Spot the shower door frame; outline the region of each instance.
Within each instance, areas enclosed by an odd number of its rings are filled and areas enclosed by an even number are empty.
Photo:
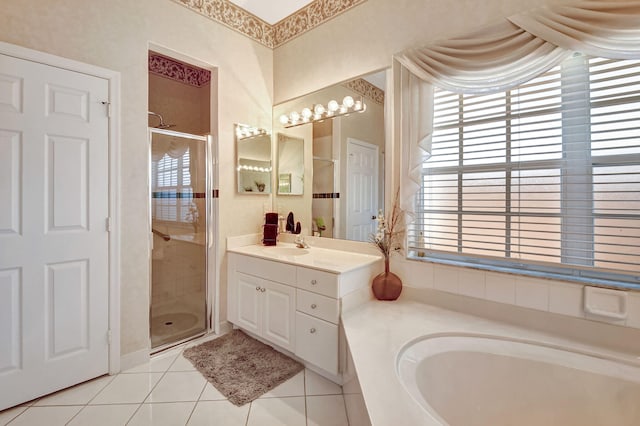
[[[149,307],[149,337],[150,353],[154,354],[205,335],[214,330],[214,306],[217,300],[211,300],[212,296],[217,298],[217,269],[217,249],[213,251],[216,238],[214,231],[214,223],[217,216],[214,205],[213,190],[213,160],[212,156],[213,150],[213,135],[198,135],[163,129],[148,127],[148,192],[149,206],[148,211],[149,227]],[[186,338],[158,346],[154,348],[151,344],[151,330],[152,288],[153,284],[152,267],[153,235],[151,229],[153,221],[152,212],[153,207],[152,196],[153,189],[152,184],[153,180],[152,173],[152,139],[154,134],[184,138],[204,142],[205,158],[205,276],[205,321],[204,330]]]

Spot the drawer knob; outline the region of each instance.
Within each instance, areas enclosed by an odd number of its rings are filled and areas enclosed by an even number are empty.
[[[311,328],[310,331],[311,335],[312,334],[316,333],[316,329],[315,328]]]
[[[256,291],[260,291],[260,287],[258,285],[256,288]]]
[[[311,307],[312,309],[316,309],[317,307],[317,305],[316,304],[312,304]]]
[[[264,293],[266,290],[265,288],[261,288],[260,291]]]
[[[313,279],[312,281],[311,279],[311,284],[314,285],[318,284],[317,283],[317,280]]]

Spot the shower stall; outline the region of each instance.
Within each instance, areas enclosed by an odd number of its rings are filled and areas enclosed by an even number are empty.
[[[162,127],[150,128],[150,150],[151,226],[152,246],[151,267],[150,332],[153,351],[158,351],[207,332],[211,315],[208,280],[208,254],[213,243],[211,231],[212,203],[212,179],[210,155],[211,141],[209,137],[167,130],[169,124]]]

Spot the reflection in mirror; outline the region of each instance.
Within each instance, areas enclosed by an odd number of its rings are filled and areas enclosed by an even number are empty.
[[[269,133],[264,129],[257,128],[241,124],[235,124],[235,135],[237,151],[237,176],[238,192],[245,194],[271,194],[271,173],[272,169],[271,162],[271,139]]]
[[[274,200],[274,210],[285,216],[290,210],[301,219],[304,234],[317,236],[367,241],[370,234],[375,232],[377,211],[384,207],[384,166],[385,132],[384,101],[386,82],[386,69],[323,89],[273,107],[274,132],[294,133],[304,139],[304,151],[313,158],[304,162],[304,176],[311,181],[311,193],[305,192],[302,199],[295,202],[287,197],[280,197],[285,193],[278,187],[278,196]],[[292,111],[301,114],[307,108],[313,112],[316,105],[328,106],[334,100],[339,104],[347,97],[364,101],[366,111],[315,121],[292,127],[290,119],[286,124],[283,116],[291,117]],[[286,181],[287,176],[278,177],[278,183]]]
[[[278,181],[278,194],[295,195],[302,195],[304,192],[304,139],[290,136],[278,132],[278,142],[277,146],[278,152],[277,175]]]

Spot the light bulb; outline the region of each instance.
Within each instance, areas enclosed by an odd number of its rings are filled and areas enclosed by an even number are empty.
[[[339,109],[339,105],[337,101],[333,100],[331,100],[328,104],[328,109],[330,112],[334,112],[338,110]]]
[[[288,124],[289,120],[289,117],[286,115],[281,115],[279,119],[280,123],[284,125]]]
[[[308,120],[312,115],[312,111],[308,108],[303,108],[301,112],[302,117]]]
[[[317,116],[321,116],[325,111],[325,107],[321,104],[316,104],[314,107],[314,112]]]
[[[291,122],[293,123],[297,122],[300,118],[300,114],[298,112],[294,111],[295,112],[291,112],[290,115]]]
[[[360,111],[362,108],[362,103],[359,99],[358,101],[355,101],[354,106],[355,107],[353,107],[355,111]]]
[[[347,108],[350,108],[354,106],[354,99],[350,96],[345,96],[343,100],[343,106]]]

